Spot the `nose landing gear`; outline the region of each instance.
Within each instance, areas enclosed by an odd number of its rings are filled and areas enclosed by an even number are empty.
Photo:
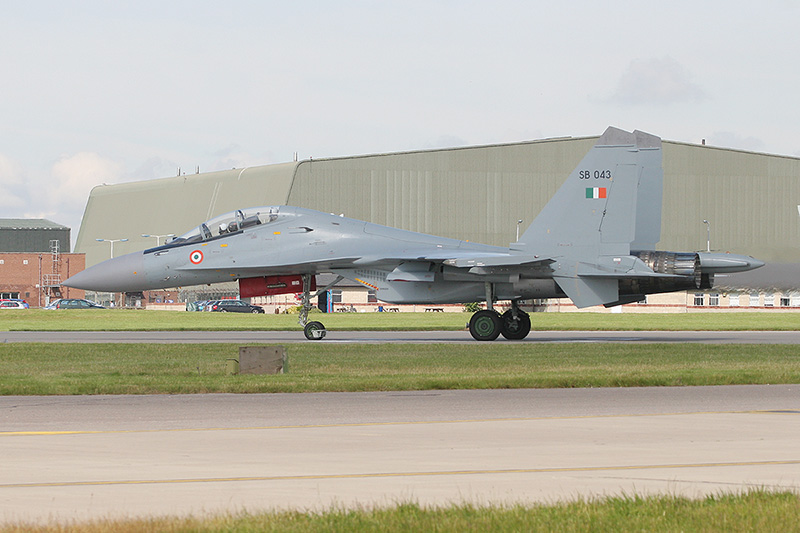
[[[312,321],[305,324],[304,329],[304,333],[305,337],[309,340],[319,340],[323,339],[327,335],[327,331],[322,323],[318,321]]]
[[[309,340],[321,340],[326,336],[327,332],[324,325],[318,321],[308,321],[308,314],[313,306],[311,300],[321,293],[326,291],[345,278],[338,276],[335,280],[323,288],[316,291],[314,295],[310,295],[310,291],[312,286],[310,274],[302,274],[303,291],[301,301],[302,306],[299,315],[298,323],[304,328],[304,335]]]

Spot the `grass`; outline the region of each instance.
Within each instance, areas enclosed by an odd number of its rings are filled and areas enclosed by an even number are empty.
[[[800,353],[791,345],[608,344],[507,344],[425,345],[335,345],[322,342],[289,345],[290,373],[272,376],[226,375],[226,360],[238,354],[237,346],[222,344],[0,344],[0,395],[295,392],[547,387],[596,387],[800,383]],[[23,523],[0,525],[0,532],[37,531],[123,532],[136,531],[442,531],[757,531],[800,531],[800,499],[796,493],[755,490],[736,495],[717,495],[698,500],[669,496],[626,496],[543,505],[477,506],[466,504],[429,508],[406,502],[387,509],[331,509],[316,513],[297,511],[227,514],[199,517],[167,517],[51,524],[44,526]],[[5,312],[0,328],[8,330],[100,330],[287,329],[296,327],[296,316],[245,316],[179,312],[87,311],[53,312],[33,310],[19,313]],[[800,321],[795,315],[779,313],[627,315],[544,313],[534,315],[534,329],[545,330],[796,330]],[[393,314],[325,315],[326,325],[340,329],[461,329],[469,314]]]
[[[70,310],[52,311],[32,309],[28,310],[1,311],[0,331],[66,331],[219,330],[298,330],[297,315],[259,315],[224,313],[192,313],[180,311],[90,310]],[[703,313],[646,314],[642,313],[615,314],[607,313],[577,313],[534,313],[532,317],[532,330],[619,330],[623,331],[650,330],[672,331],[681,330],[725,331],[750,330],[791,331],[800,329],[800,314],[779,312]],[[312,314],[313,319],[322,320],[329,329],[350,330],[463,330],[471,315],[467,313],[335,313],[331,314]]]
[[[290,373],[278,375],[226,375],[227,358],[238,358],[238,346],[227,344],[106,344],[14,343],[0,344],[0,395],[115,394],[242,393],[517,388],[612,387],[800,383],[800,351],[791,345],[689,344],[550,343],[546,344],[463,344],[456,349],[446,344],[327,344],[323,342],[288,345]]]
[[[222,514],[205,517],[172,518],[168,517],[125,520],[101,520],[70,525],[37,526],[26,524],[0,526],[0,533],[75,531],[90,533],[157,531],[186,532],[192,531],[224,532],[379,532],[412,531],[459,532],[468,531],[541,531],[554,532],[619,531],[667,531],[800,532],[800,497],[794,493],[754,490],[742,494],[710,496],[696,500],[672,496],[626,496],[543,505],[477,506],[466,504],[428,508],[412,503],[403,503],[390,508],[364,509],[332,509],[318,513],[294,511],[263,513]]]

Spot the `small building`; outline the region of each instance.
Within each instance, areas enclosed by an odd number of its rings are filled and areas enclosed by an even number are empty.
[[[53,300],[60,298],[83,298],[85,293],[81,290],[61,286],[61,282],[73,274],[85,269],[85,254],[67,253],[62,254],[42,253],[21,253],[8,252],[0,254],[0,298],[20,298],[26,300],[31,307],[43,307]]]
[[[84,291],[60,286],[62,281],[85,268],[85,253],[70,253],[70,228],[44,219],[0,219],[0,298],[18,298],[26,300],[31,307],[41,307],[47,305],[51,300],[63,297],[84,298]]]

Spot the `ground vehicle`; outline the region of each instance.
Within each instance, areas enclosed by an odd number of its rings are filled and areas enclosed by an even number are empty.
[[[30,308],[28,304],[25,300],[17,299],[2,299],[0,302],[0,309],[25,309]]]
[[[104,309],[106,308],[92,301],[82,299],[59,299],[44,307],[44,309]]]
[[[204,311],[208,301],[202,300],[203,301],[189,302],[186,303],[186,310],[196,312],[200,311]]]
[[[230,312],[253,313],[264,313],[264,309],[262,307],[249,304],[241,300],[234,300],[222,300],[209,302],[208,310],[214,312]]]

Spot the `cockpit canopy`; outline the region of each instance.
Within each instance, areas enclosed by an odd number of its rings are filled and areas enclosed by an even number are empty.
[[[257,207],[234,211],[220,215],[202,224],[182,235],[167,242],[167,246],[199,242],[208,240],[229,234],[236,233],[251,227],[272,222],[278,218],[279,208],[271,205],[271,207]]]

